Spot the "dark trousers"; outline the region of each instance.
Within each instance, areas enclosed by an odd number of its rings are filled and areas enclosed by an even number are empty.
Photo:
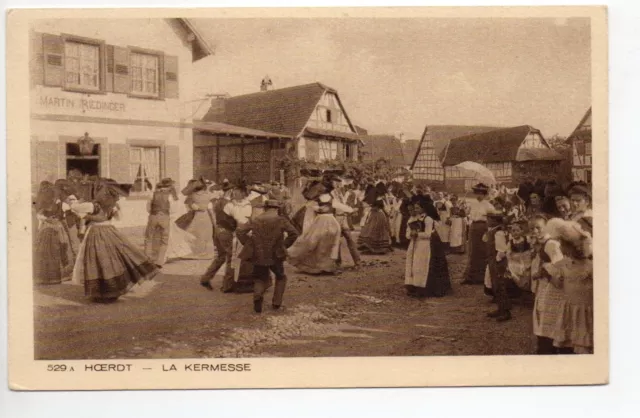
[[[484,282],[484,276],[487,265],[487,245],[483,240],[483,235],[487,232],[488,227],[486,222],[473,222],[469,228],[468,255],[468,260],[464,276],[466,283],[481,284]]]
[[[507,289],[507,280],[505,276],[507,266],[507,262],[506,258],[499,262],[495,260],[495,252],[490,257],[488,264],[495,301],[499,311],[504,312],[508,311],[513,307]]]
[[[341,234],[345,238],[347,245],[348,249],[354,261],[354,263],[359,264],[361,260],[359,252],[357,249],[357,244],[353,239],[351,235],[350,230],[342,227]]]
[[[537,336],[537,349],[536,354],[541,355],[559,355],[574,354],[573,348],[569,347],[558,348],[553,345],[553,339],[544,337]]]
[[[146,227],[144,245],[145,255],[153,262],[160,265],[164,264],[169,241],[169,237],[170,219],[168,214],[163,213],[149,214],[148,223]],[[154,242],[157,235],[160,235],[160,245],[154,258]]]
[[[213,240],[216,251],[216,257],[201,278],[201,282],[204,283],[209,282],[216,274],[219,269],[226,263],[226,267],[222,289],[224,291],[229,291],[233,288],[234,278],[234,272],[231,266],[233,247],[233,232],[223,228],[217,228]]]
[[[253,269],[254,283],[254,300],[262,300],[266,291],[269,286],[270,278],[270,271],[274,273],[275,277],[275,286],[272,301],[273,305],[281,305],[287,281],[284,267],[283,260],[276,260],[273,265],[266,266],[258,265],[254,265]]]

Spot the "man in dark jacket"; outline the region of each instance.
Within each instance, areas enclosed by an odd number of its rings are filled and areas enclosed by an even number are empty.
[[[254,265],[253,273],[254,279],[254,310],[258,313],[262,312],[262,306],[264,295],[269,283],[269,271],[275,273],[276,281],[272,303],[274,309],[280,308],[287,281],[284,268],[284,261],[286,257],[286,249],[298,238],[298,231],[288,220],[278,214],[279,202],[268,199],[265,203],[265,212],[259,215],[247,223],[240,225],[236,231],[236,235],[243,247],[239,255],[241,259],[250,262]]]
[[[216,249],[216,257],[200,279],[201,285],[210,290],[214,290],[210,282],[222,266],[226,265],[221,291],[225,293],[229,293],[233,291],[234,285],[234,271],[231,264],[233,249],[233,235],[237,225],[235,219],[224,211],[225,206],[231,202],[230,194],[233,187],[226,179],[222,186],[223,196],[216,201],[213,207],[214,216],[216,224],[213,239],[214,245]]]
[[[149,211],[148,223],[145,232],[145,242],[144,240],[145,253],[149,259],[153,261],[158,268],[162,268],[166,260],[166,256],[169,240],[171,198],[175,201],[178,199],[173,180],[169,178],[165,178],[158,183],[151,199],[148,203],[148,213]],[[160,242],[157,248],[157,254],[154,254],[155,244],[158,237]]]

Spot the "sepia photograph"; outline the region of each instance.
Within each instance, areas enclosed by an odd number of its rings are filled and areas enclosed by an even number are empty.
[[[12,353],[51,378],[78,379],[77,374],[130,372],[170,379],[170,372],[233,375],[224,387],[261,387],[240,380],[262,368],[260,361],[299,359],[322,369],[314,360],[347,362],[356,370],[360,361],[440,360],[463,369],[466,361],[502,361],[559,368],[554,378],[565,384],[607,383],[607,241],[595,242],[593,233],[607,235],[608,213],[595,208],[607,204],[606,57],[594,67],[594,45],[607,46],[604,8],[550,10],[529,8],[515,12],[449,13],[348,14],[334,8],[325,13],[255,14],[188,13],[172,16],[111,11],[114,16],[39,10],[19,15],[24,67],[19,68],[26,124],[8,146],[20,141],[26,158],[8,168],[22,197],[9,205],[9,219],[31,220],[8,240],[20,246],[20,269],[10,270],[10,296],[27,302],[10,304],[10,334],[33,340],[30,346],[12,342]],[[562,375],[563,367],[597,360],[599,378],[577,369]],[[458,371],[455,385],[486,383]],[[526,375],[503,381],[529,383]],[[430,386],[427,378],[408,385]],[[595,278],[594,262],[604,267]]]

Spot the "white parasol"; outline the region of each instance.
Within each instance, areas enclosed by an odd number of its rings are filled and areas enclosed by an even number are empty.
[[[455,165],[464,177],[470,177],[479,182],[489,185],[497,183],[494,175],[492,171],[486,167],[481,164],[474,162],[470,161],[466,161]]]

